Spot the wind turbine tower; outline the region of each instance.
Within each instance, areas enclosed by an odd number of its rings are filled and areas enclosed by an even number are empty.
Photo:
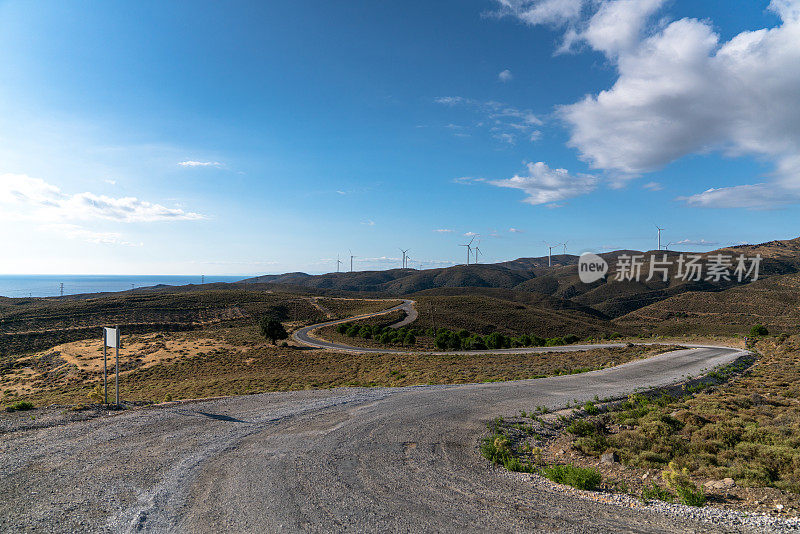
[[[470,256],[472,251],[472,250],[471,246],[474,241],[475,237],[473,234],[471,241],[467,244],[463,244],[459,246],[465,246],[467,250],[467,265],[469,265]]]
[[[340,267],[342,263],[341,259],[340,261],[340,256],[341,255],[337,254],[337,261],[336,259],[337,267],[337,273],[340,272]]]
[[[563,246],[563,251],[564,255],[566,255],[566,251],[567,249],[566,250],[567,241],[566,241],[562,244]]]
[[[353,272],[353,260],[355,256],[353,254],[352,256],[352,251],[349,249],[348,249],[350,253],[350,272]]]
[[[552,266],[552,250],[557,247],[562,245],[563,244],[550,245],[546,242],[544,242],[545,244],[548,248],[548,266]]]
[[[479,247],[480,243],[480,240],[479,240],[474,249],[475,255],[475,259],[474,263],[477,264],[478,262],[479,255],[483,254],[482,253]]]
[[[408,259],[407,252],[411,249],[402,250],[404,249],[398,249],[401,251],[402,255],[402,267],[403,269],[407,268],[407,264],[409,257]]]
[[[661,233],[664,228],[658,227],[656,224],[656,226],[658,233],[658,249],[656,250],[661,250]]]

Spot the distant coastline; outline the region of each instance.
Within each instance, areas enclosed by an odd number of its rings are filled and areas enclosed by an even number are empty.
[[[0,296],[16,298],[35,297],[51,297],[60,295],[62,282],[64,295],[70,295],[86,293],[111,292],[125,291],[134,288],[154,286],[159,284],[168,285],[175,285],[200,284],[202,279],[200,275],[0,275]],[[205,275],[205,283],[226,282],[233,282],[247,278],[247,275],[237,276],[217,276]]]

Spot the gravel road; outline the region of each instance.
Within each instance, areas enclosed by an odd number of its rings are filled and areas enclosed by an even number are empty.
[[[572,401],[625,395],[638,388],[663,386],[735,359],[744,353],[735,349],[709,347],[681,350],[586,374],[502,383],[397,388],[343,389],[264,394],[135,410],[60,426],[3,434],[0,452],[0,531],[284,532],[288,531],[343,532],[459,532],[472,531],[643,532],[732,531],[737,527],[578,498],[533,481],[530,475],[513,474],[491,467],[476,450],[487,419],[545,405],[553,409]]]

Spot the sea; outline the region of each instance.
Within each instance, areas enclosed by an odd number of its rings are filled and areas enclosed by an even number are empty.
[[[32,297],[52,297],[61,295],[63,286],[63,295],[70,295],[86,293],[111,292],[125,291],[137,288],[154,286],[159,284],[177,286],[191,284],[201,284],[203,278],[199,275],[127,275],[123,276],[113,275],[0,275],[0,296],[17,298]],[[226,282],[233,282],[251,277],[246,275],[238,276],[215,276],[205,275],[205,283]]]

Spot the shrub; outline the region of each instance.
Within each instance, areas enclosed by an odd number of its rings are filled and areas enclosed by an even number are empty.
[[[501,349],[510,345],[510,339],[509,339],[501,333],[497,332],[493,332],[484,338],[484,342],[488,349]]]
[[[6,412],[21,411],[30,410],[34,408],[34,404],[30,402],[26,401],[19,401],[6,407]]]
[[[164,397],[163,402],[172,402],[173,398],[171,394],[170,393],[166,393]]]
[[[662,472],[662,476],[667,486],[675,492],[682,503],[691,506],[699,507],[704,505],[706,501],[705,495],[702,489],[698,489],[696,485],[691,482],[686,468],[678,469],[674,461],[668,463],[668,469]]]
[[[765,326],[760,324],[755,324],[757,325],[752,326],[750,330],[750,337],[756,337],[765,336],[769,334],[768,330]]]
[[[655,499],[667,502],[674,502],[674,496],[666,489],[659,486],[653,481],[651,487],[645,486],[642,490],[640,497],[641,501],[646,502]]]
[[[597,433],[598,429],[595,425],[590,422],[585,420],[580,419],[573,422],[568,426],[566,427],[566,431],[576,436],[586,436],[591,435]]]
[[[404,340],[404,344],[409,345],[413,345],[416,343],[416,339],[415,335],[411,332],[408,332],[405,336]]]
[[[571,333],[563,338],[565,344],[571,344],[576,343],[580,341],[580,337]]]
[[[337,326],[336,331],[340,334],[345,334],[351,325],[350,323],[342,323]]]
[[[104,402],[104,397],[102,385],[98,384],[87,395],[90,400],[95,403],[99,404]]]
[[[591,468],[582,468],[569,464],[563,465],[556,465],[552,467],[543,469],[542,472],[545,477],[556,483],[569,485],[576,488],[584,490],[594,490],[602,481],[602,476],[598,470]]]
[[[450,340],[450,336],[449,332],[439,332],[436,336],[434,342],[436,348],[440,350],[445,350],[448,348]]]
[[[531,346],[544,346],[546,341],[545,339],[539,336],[535,335],[530,335],[531,341]]]
[[[346,330],[346,335],[350,337],[356,337],[361,329],[356,325],[352,325]]]
[[[559,337],[554,337],[556,338],[550,338],[546,340],[545,345],[546,346],[550,347],[551,346],[557,346],[564,345],[565,343],[563,338]]]
[[[370,327],[365,325],[360,328],[358,334],[361,337],[365,339],[370,339],[372,336],[372,331]]]
[[[592,401],[589,401],[585,403],[583,407],[587,414],[591,415],[595,415],[599,413],[599,409],[597,407]]]

